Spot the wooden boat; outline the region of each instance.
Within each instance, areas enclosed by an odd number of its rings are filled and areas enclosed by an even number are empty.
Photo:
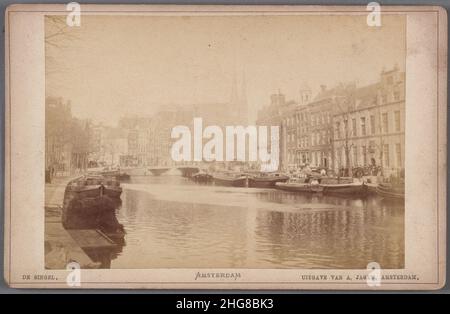
[[[195,174],[191,177],[194,182],[201,183],[207,183],[212,182],[213,178],[213,176],[209,174],[204,172],[200,172],[200,173]]]
[[[365,187],[366,185],[366,190],[368,194],[377,194],[378,184],[376,183],[370,183],[364,182]]]
[[[118,175],[119,175],[119,170],[115,169],[111,169],[109,170],[104,170],[99,173],[100,175],[105,176],[110,176],[114,177]]]
[[[240,187],[246,187],[247,183],[247,176],[245,175],[239,174],[235,175],[233,174],[228,174],[224,173],[226,174],[214,174],[213,176],[213,180],[215,185],[227,186]]]
[[[99,197],[100,195],[100,189],[101,185],[91,185],[87,186],[71,186],[67,191],[73,193],[77,196],[75,197],[84,198],[88,198]]]
[[[86,183],[86,179],[82,178],[70,182],[67,186],[65,191],[61,219],[63,225],[65,229],[98,229],[111,235],[115,235],[118,238],[123,237],[125,233],[122,225],[118,222],[115,214],[120,205],[121,200],[117,196],[121,190],[113,186],[107,188],[102,184],[81,185]],[[107,194],[115,196],[111,197]]]
[[[116,179],[120,181],[125,181],[130,179],[130,175],[128,173],[124,172],[120,172],[118,173],[120,174],[116,175]]]
[[[323,192],[323,187],[319,185],[317,181],[311,183],[309,182],[301,182],[301,180],[294,180],[296,181],[281,182],[277,182],[276,184],[276,188],[287,191],[294,192],[301,192],[318,193]]]
[[[378,188],[377,177],[375,176],[365,176],[367,177],[363,177],[364,185],[365,183],[367,193],[370,194],[377,194],[377,186]]]
[[[347,195],[360,196],[366,194],[366,187],[363,181],[358,182],[354,182],[350,177],[350,179],[332,178],[322,178],[320,185],[323,189],[323,194],[338,194]]]
[[[93,171],[89,171],[88,174],[90,176],[101,176],[107,178],[113,178],[120,181],[125,181],[130,179],[130,175],[124,171],[121,171],[117,169],[113,169],[111,170]]]
[[[186,177],[189,178],[193,175],[199,172],[201,170],[197,167],[182,166],[177,168],[182,173],[182,177]]]
[[[122,187],[109,186],[105,186],[104,194],[114,199],[119,199],[121,195],[122,191]]]
[[[404,199],[405,195],[404,184],[398,183],[399,184],[386,183],[383,183],[379,184],[376,191],[378,195],[384,198],[400,199]]]
[[[104,195],[108,196],[114,199],[120,198],[122,192],[122,188],[119,181],[118,181],[113,178],[108,178],[103,176],[95,175],[90,176],[84,176],[72,181],[68,185],[66,189],[67,192],[76,194],[77,197],[84,198],[100,197]]]
[[[276,183],[281,182],[286,182],[289,178],[290,177],[277,173],[273,173],[275,174],[262,174],[251,176],[248,177],[248,186],[250,187],[263,188],[271,188],[275,187]]]
[[[155,167],[147,169],[155,176],[159,176],[168,171],[171,168],[165,167],[167,168],[158,167]]]

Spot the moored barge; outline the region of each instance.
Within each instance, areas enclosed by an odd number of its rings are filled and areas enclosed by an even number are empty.
[[[285,182],[289,180],[289,177],[282,174],[276,173],[272,173],[268,174],[262,173],[262,174],[250,176],[248,178],[248,187],[263,188],[273,188],[277,185],[276,184],[280,182],[281,183]]]
[[[240,187],[246,187],[247,185],[247,176],[242,174],[237,174],[222,173],[218,174],[214,174],[213,176],[213,180],[215,185],[225,186]]]

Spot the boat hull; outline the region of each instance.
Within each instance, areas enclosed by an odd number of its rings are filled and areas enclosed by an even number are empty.
[[[122,188],[111,188],[105,187],[105,192],[104,190],[105,195],[106,195],[112,198],[120,198],[122,192]]]
[[[178,167],[177,169],[181,172],[182,176],[182,177],[186,177],[188,178],[192,177],[192,176],[200,171],[200,169],[196,167]]]
[[[149,168],[149,170],[152,174],[154,176],[159,176],[163,174],[169,170],[169,168]]]
[[[377,194],[378,184],[369,183],[365,183],[366,189],[368,194],[373,194],[371,195]]]
[[[78,189],[70,189],[69,192],[71,192],[75,195],[80,198],[93,198],[102,196],[102,192],[100,186],[91,186],[93,187],[89,187]],[[103,194],[112,198],[120,198],[122,192],[122,188],[121,187],[117,188],[113,188],[106,186],[105,186]]]
[[[214,184],[217,185],[223,186],[240,187],[246,187],[247,183],[247,178],[227,178],[213,177]]]
[[[130,176],[131,177],[129,174],[125,173],[120,173],[120,174],[116,176],[116,179],[120,181],[125,181],[130,180]]]
[[[318,193],[323,192],[323,187],[322,187],[318,185],[312,185],[308,183],[292,183],[278,182],[280,183],[276,183],[276,188],[281,190],[293,192],[299,192]]]
[[[80,198],[90,198],[99,197],[100,195],[100,185],[98,186],[90,186],[86,187],[69,189],[68,191],[74,193],[74,195],[75,195]]]
[[[323,189],[323,193],[327,194],[348,195],[360,196],[366,194],[366,186],[363,184],[320,184],[320,185]]]
[[[391,185],[387,184],[381,184],[376,188],[376,193],[380,196],[384,198],[397,199],[404,199],[405,196],[404,191],[404,186],[399,187],[395,187]]]
[[[210,183],[212,180],[213,179],[211,175],[207,174],[197,174],[192,176],[192,180],[197,183]]]
[[[248,178],[248,187],[261,188],[274,188],[278,182],[282,182],[281,183],[285,182],[290,178],[286,177],[266,178],[250,178],[252,177]]]

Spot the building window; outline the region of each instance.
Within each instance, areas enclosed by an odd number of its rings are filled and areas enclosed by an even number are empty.
[[[353,136],[357,136],[357,128],[356,119],[352,119],[352,126]]]
[[[353,165],[356,166],[358,165],[358,155],[357,146],[353,146]]]
[[[389,146],[388,144],[384,144],[383,147],[384,166],[387,167],[389,167]]]
[[[363,165],[366,166],[367,164],[367,153],[366,146],[362,146],[362,148],[360,149],[362,149]]]
[[[341,135],[341,133],[340,122],[336,122],[336,138],[339,139],[340,139]]]
[[[370,123],[371,133],[372,135],[375,134],[375,117],[376,116],[372,115],[370,117]]]
[[[339,168],[342,167],[342,149],[340,148],[338,148],[337,153],[338,166]]]
[[[400,92],[399,91],[395,91],[394,94],[394,100],[396,101],[400,100]]]
[[[384,133],[388,133],[389,132],[388,125],[389,127],[388,122],[388,114],[387,112],[382,114],[383,131]]]
[[[395,130],[398,132],[402,131],[401,130],[401,126],[400,111],[395,111]]]
[[[366,118],[364,117],[362,117],[360,118],[361,122],[361,135],[364,136],[366,135]]]
[[[398,168],[402,168],[402,161],[401,146],[400,144],[396,144],[396,154],[397,166]]]
[[[375,141],[371,140],[369,143],[369,153],[373,154],[374,152],[375,154]]]
[[[382,96],[382,102],[383,104],[387,103],[387,96],[388,95],[384,94]]]

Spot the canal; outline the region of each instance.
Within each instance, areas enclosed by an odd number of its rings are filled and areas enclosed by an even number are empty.
[[[149,176],[135,176],[123,183],[122,204],[116,215],[126,230],[125,244],[111,262],[110,268],[316,268],[365,269],[369,262],[378,262],[382,268],[404,268],[404,203],[387,201],[376,196],[350,199],[346,198],[286,192],[273,189],[238,188],[196,184],[181,176],[164,175],[159,177]]]

